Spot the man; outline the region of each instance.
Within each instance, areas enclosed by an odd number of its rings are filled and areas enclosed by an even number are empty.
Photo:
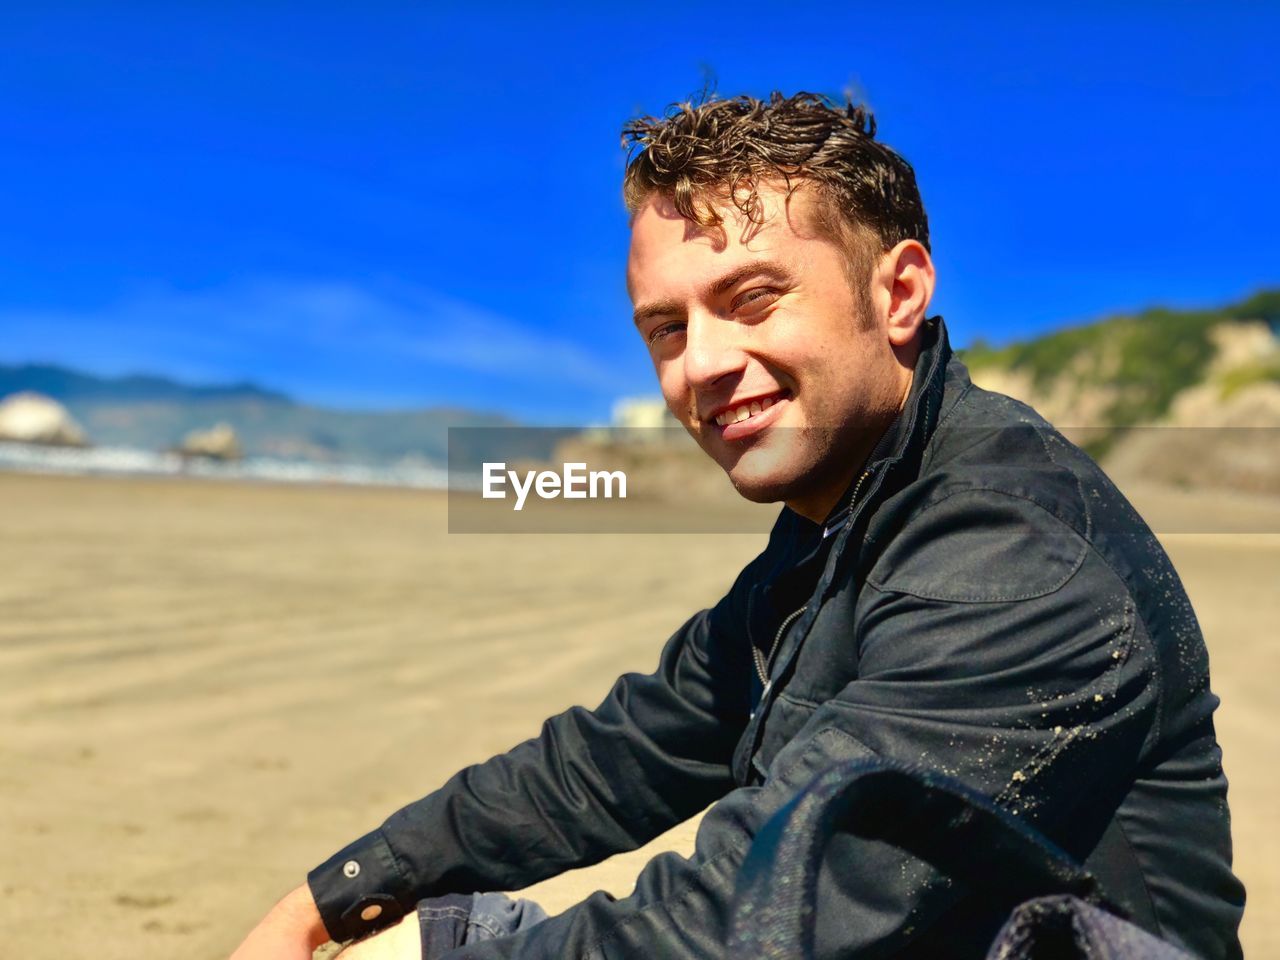
[[[627,285],[668,406],[745,498],[786,503],[763,551],[713,609],[696,614],[670,639],[652,676],[624,675],[596,711],[575,708],[546,722],[541,736],[460,774],[324,863],[249,936],[235,958],[303,958],[323,940],[360,938],[408,914],[408,920],[354,948],[352,957],[427,956],[465,942],[459,957],[710,957],[722,955],[737,871],[756,832],[795,792],[836,761],[877,756],[943,772],[984,793],[1083,861],[1139,924],[1202,957],[1235,957],[1244,892],[1230,871],[1229,822],[1203,641],[1180,583],[1154,537],[1096,465],[1023,404],[973,387],[928,308],[935,282],[925,214],[910,165],[876,139],[870,114],[805,94],[710,101],[630,123],[625,196],[633,218]],[[882,843],[849,841],[840,882],[820,887],[815,921],[819,955],[980,956],[994,929],[946,883],[925,882]],[[514,889],[643,843],[710,804],[690,860],[667,853],[648,863],[627,899],[597,894],[555,918],[480,891]]]

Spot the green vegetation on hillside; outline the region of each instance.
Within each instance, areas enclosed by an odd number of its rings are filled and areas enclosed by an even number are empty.
[[[1248,320],[1262,320],[1280,326],[1280,290],[1268,290],[1223,309],[1183,311],[1155,307],[1133,316],[1109,318],[1086,326],[1058,331],[1033,340],[995,348],[979,341],[960,355],[971,368],[998,367],[1029,374],[1036,391],[1046,391],[1057,378],[1068,375],[1084,386],[1104,384],[1115,392],[1115,399],[1105,415],[1108,425],[1119,428],[1158,418],[1167,411],[1174,397],[1182,390],[1201,382],[1216,351],[1210,333],[1218,324]],[[1260,365],[1257,371],[1243,372],[1226,389],[1236,390],[1252,381],[1278,378],[1274,365]]]
[[[1260,320],[1271,324],[1273,329],[1280,324],[1280,289],[1261,291],[1242,302],[1224,309],[1223,314],[1234,319],[1245,320]]]
[[[1221,399],[1226,400],[1241,390],[1256,383],[1280,383],[1280,361],[1272,360],[1248,364],[1231,370],[1224,374],[1220,381]]]

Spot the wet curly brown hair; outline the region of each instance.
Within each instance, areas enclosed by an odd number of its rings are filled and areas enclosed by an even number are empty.
[[[888,250],[904,239],[914,239],[929,249],[928,222],[911,164],[876,138],[876,120],[868,108],[849,99],[842,105],[822,95],[800,92],[788,97],[776,91],[765,101],[744,95],[723,100],[713,95],[669,106],[663,117],[643,116],[625,123],[621,141],[628,152],[623,198],[632,216],[654,192],[669,197],[682,215],[704,226],[719,225],[722,219],[714,207],[730,199],[753,223],[763,222],[758,187],[763,182],[782,182],[789,196],[803,184],[813,184],[820,202],[815,205],[818,228],[847,251],[853,267],[869,267],[871,255]]]

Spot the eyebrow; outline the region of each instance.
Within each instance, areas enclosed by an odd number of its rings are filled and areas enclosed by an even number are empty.
[[[765,277],[778,281],[790,281],[790,273],[773,260],[757,260],[743,264],[717,279],[706,288],[706,294],[713,298],[722,295],[745,280],[754,277]],[[641,306],[634,311],[634,322],[637,327],[654,317],[678,314],[683,311],[682,303],[674,299],[665,299]]]

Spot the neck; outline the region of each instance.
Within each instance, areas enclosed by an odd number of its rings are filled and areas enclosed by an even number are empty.
[[[862,466],[861,462],[859,467],[842,476],[839,480],[810,495],[794,498],[786,501],[786,506],[794,512],[816,524],[822,524],[835,508],[853,480],[861,471]]]
[[[884,417],[880,428],[863,444],[863,448],[855,451],[851,461],[854,465],[818,488],[786,501],[786,506],[794,512],[816,524],[822,524],[837,506],[854,481],[865,469],[880,440],[906,406],[914,378],[914,371],[908,368],[905,383],[896,406]]]

